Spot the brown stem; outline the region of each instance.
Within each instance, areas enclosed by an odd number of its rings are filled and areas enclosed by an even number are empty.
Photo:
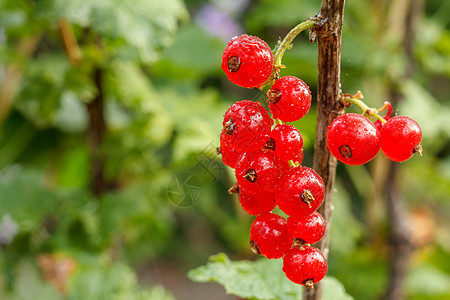
[[[93,73],[93,80],[97,89],[97,94],[93,100],[86,105],[89,117],[89,123],[87,131],[87,139],[91,160],[91,189],[96,196],[100,196],[107,190],[108,186],[104,176],[104,156],[101,150],[101,146],[105,136],[106,130],[106,125],[104,115],[104,94],[102,81],[103,81],[102,69],[96,68]]]
[[[328,228],[322,240],[316,245],[322,252],[325,257],[328,257],[328,247],[330,238],[328,229],[331,223],[332,207],[332,197],[334,186],[337,161],[329,152],[326,145],[327,127],[334,119],[342,113],[344,109],[344,105],[340,100],[341,96],[340,83],[341,51],[341,39],[345,0],[323,0],[321,7],[320,16],[323,21],[321,26],[315,30],[318,41],[318,87],[316,133],[313,168],[322,176],[326,189],[325,199],[318,211],[325,218]],[[322,299],[323,286],[320,282],[315,284],[315,289],[304,289],[303,300],[317,300]]]
[[[67,20],[63,19],[62,18],[59,22],[59,26],[61,34],[65,48],[70,60],[73,65],[77,65],[81,60],[81,52],[76,39],[72,26]]]
[[[404,290],[404,283],[408,266],[410,255],[414,248],[411,239],[411,232],[406,211],[402,197],[397,185],[397,172],[399,164],[391,161],[386,184],[386,203],[390,227],[389,226],[390,234],[389,241],[390,245],[389,270],[389,277],[387,289],[383,299],[388,300],[400,300],[405,299]]]

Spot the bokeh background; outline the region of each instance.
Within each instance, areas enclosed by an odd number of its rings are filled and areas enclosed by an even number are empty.
[[[227,190],[234,182],[232,170],[224,166],[216,154],[223,113],[235,101],[245,99],[264,101],[264,93],[231,85],[220,68],[222,50],[230,38],[245,32],[263,38],[272,47],[295,25],[319,12],[320,1],[268,0],[186,0],[128,0],[0,0],[0,299],[93,299],[236,299],[218,285],[193,283],[186,276],[188,270],[206,263],[210,255],[223,251],[233,259],[255,259],[248,246],[249,227],[254,218],[245,214]],[[391,164],[381,153],[366,166],[338,166],[331,235],[329,274],[340,280],[355,299],[378,299],[385,294],[390,281],[398,279],[389,271],[396,262],[394,253],[407,253],[404,291],[407,299],[450,299],[450,101],[450,2],[443,0],[360,0],[346,3],[342,47],[342,89],[346,94],[362,91],[369,106],[380,107],[386,99],[394,103],[394,113],[411,116],[422,127],[424,155],[400,164]],[[309,44],[307,33],[301,33],[282,61],[287,67],[280,75],[297,75],[309,85],[315,99],[317,84],[317,44]],[[295,124],[303,135],[305,151],[304,165],[312,166],[315,125],[314,103],[309,115]]]

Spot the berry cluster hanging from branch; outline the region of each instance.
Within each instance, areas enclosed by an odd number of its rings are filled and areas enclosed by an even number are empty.
[[[326,233],[330,213],[325,213],[325,218],[317,211],[330,191],[334,181],[328,177],[326,182],[314,169],[301,165],[303,160],[303,141],[300,130],[283,122],[295,122],[307,114],[311,106],[311,93],[309,87],[300,79],[294,76],[279,77],[280,70],[286,67],[280,62],[286,50],[292,47],[292,41],[302,30],[313,29],[309,39],[313,41],[316,34],[320,37],[320,30],[327,24],[323,18],[314,17],[294,27],[277,46],[274,56],[267,43],[259,38],[245,34],[234,38],[229,42],[222,56],[222,68],[231,82],[242,87],[263,89],[268,86],[267,95],[269,112],[258,102],[243,100],[231,105],[224,115],[219,149],[224,163],[234,169],[237,182],[228,192],[239,194],[239,202],[246,212],[256,217],[250,228],[250,247],[253,252],[271,259],[283,258],[283,271],[290,280],[311,289],[326,275],[328,244],[319,248],[310,246],[319,242]],[[410,158],[417,152],[422,153],[420,128],[413,119],[403,116],[392,116],[392,106],[387,101],[381,109],[370,108],[362,101],[363,97],[360,91],[356,95],[342,94],[339,89],[335,104],[343,109],[336,111],[332,106],[326,109],[337,114],[328,120],[325,132],[326,148],[337,160],[349,165],[362,165],[373,159],[380,150],[392,161],[404,161]],[[344,113],[344,108],[353,104],[361,108],[361,114]],[[271,212],[277,205],[289,218]],[[388,109],[384,118],[378,113]],[[318,115],[318,127],[322,124]]]

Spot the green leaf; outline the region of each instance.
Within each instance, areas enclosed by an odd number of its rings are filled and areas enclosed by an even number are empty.
[[[273,260],[261,259],[254,261],[231,261],[223,252],[210,257],[209,262],[205,265],[192,270],[188,273],[188,277],[192,280],[198,282],[216,282],[224,286],[227,293],[235,295],[242,298],[251,299],[268,300],[272,299],[287,300],[301,299],[303,287],[294,283],[287,279],[282,270],[282,260]],[[348,300],[353,298],[346,293],[342,284],[334,278],[327,277],[323,279],[324,287],[323,300]]]
[[[139,0],[132,1],[110,0],[99,0],[95,1],[85,0],[78,1],[64,0],[55,1],[52,8],[51,17],[55,19],[65,18],[70,22],[85,28],[89,28],[105,37],[114,46],[122,42],[123,46],[130,46],[137,50],[139,57],[145,62],[151,62],[156,60],[157,56],[157,52],[160,48],[168,46],[172,41],[172,36],[177,27],[177,22],[181,19],[187,19],[187,12],[182,2],[178,0],[153,1]]]

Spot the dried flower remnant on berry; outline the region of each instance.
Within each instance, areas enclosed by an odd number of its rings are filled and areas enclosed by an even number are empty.
[[[343,157],[347,158],[351,158],[352,156],[351,148],[347,145],[343,145],[339,147],[339,152]]]
[[[240,66],[240,62],[238,57],[237,56],[233,56],[228,59],[228,68],[230,72],[237,72],[239,70]]]

